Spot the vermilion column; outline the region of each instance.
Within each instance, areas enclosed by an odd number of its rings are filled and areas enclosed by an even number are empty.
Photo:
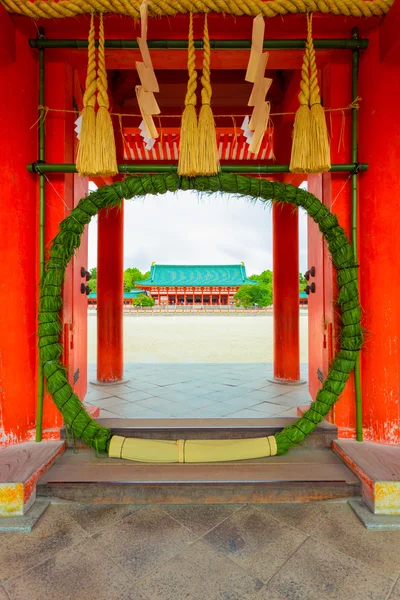
[[[123,289],[124,285],[123,278],[123,202],[120,207],[100,211],[98,218],[98,250],[97,283],[97,383],[111,383],[121,381],[123,377]]]
[[[274,379],[278,380],[283,383],[293,383],[300,380],[299,327],[299,258],[298,215],[297,210],[286,204],[273,204],[273,307],[274,329]]]
[[[37,217],[37,177],[27,172],[26,163],[32,162],[32,156],[37,157],[37,145],[34,133],[29,129],[37,118],[37,95],[38,67],[37,58],[30,49],[27,37],[17,30],[4,8],[0,5],[0,81],[2,92],[0,96],[0,126],[2,142],[0,146],[0,172],[2,191],[0,198],[0,228],[1,250],[0,273],[0,346],[1,350],[0,371],[0,406],[1,410],[0,439],[2,444],[22,442],[34,435],[37,388],[37,332],[38,258],[35,250],[38,246],[36,229]],[[6,54],[11,51],[8,61]]]
[[[360,112],[359,123],[359,159],[369,164],[368,172],[359,176],[360,195],[359,200],[360,283],[361,303],[363,311],[363,323],[366,333],[361,355],[362,367],[362,391],[364,426],[372,441],[388,444],[400,444],[400,283],[400,213],[399,209],[400,179],[399,161],[400,149],[400,118],[397,101],[400,91],[399,67],[400,63],[400,52],[398,31],[400,24],[400,7],[395,3],[389,22],[377,30],[371,30],[369,48],[361,55],[359,93],[363,100],[363,108]]]

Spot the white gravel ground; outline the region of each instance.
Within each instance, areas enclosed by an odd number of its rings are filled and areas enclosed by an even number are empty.
[[[250,363],[273,362],[273,319],[271,315],[261,316],[218,316],[212,315],[190,316],[124,316],[124,362],[143,363]],[[96,334],[97,324],[96,315],[93,311],[88,317],[88,359],[90,363],[96,362]],[[306,313],[300,315],[300,363],[307,363],[308,318]]]

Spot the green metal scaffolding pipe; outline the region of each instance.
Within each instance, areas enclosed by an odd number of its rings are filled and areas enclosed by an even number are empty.
[[[44,274],[45,255],[45,178],[41,173],[39,180],[39,275],[41,280]],[[44,395],[44,379],[42,362],[38,353],[38,376],[37,399],[36,422],[36,430],[35,437],[37,443],[42,440],[43,409]],[[45,99],[45,65],[44,60],[45,56],[45,52],[42,47],[39,51],[39,105],[44,107]],[[39,125],[39,160],[45,161],[45,123],[42,119]]]
[[[358,265],[358,176],[356,171],[351,176],[351,195],[352,199],[351,203],[352,237],[352,242],[354,257]],[[356,412],[356,437],[357,441],[363,441],[362,399],[361,380],[361,371],[360,366],[361,358],[359,352],[355,364],[354,373]],[[353,163],[357,163],[358,157],[358,109],[352,109],[352,142],[351,155]],[[354,101],[358,95],[359,49],[353,49],[352,54],[352,100]],[[356,27],[353,31],[353,39],[358,40],[358,30]]]
[[[260,165],[256,164],[238,165],[226,164],[221,166],[221,171],[230,173],[241,174],[266,174],[289,173],[289,165],[268,165],[264,164]],[[177,171],[177,164],[161,164],[138,163],[134,164],[118,164],[118,173],[134,174],[137,173],[168,173]],[[49,164],[31,163],[27,165],[28,172],[39,173],[77,173],[76,165],[72,163]],[[331,167],[331,172],[346,172],[350,173],[357,170],[364,171],[368,170],[368,164],[362,163],[351,163],[349,164],[333,164]]]
[[[314,47],[317,49],[366,49],[368,46],[368,39],[363,39],[354,38],[350,39],[314,39]],[[32,48],[67,48],[84,49],[88,47],[88,43],[87,39],[30,39],[29,43]],[[264,40],[263,47],[266,50],[276,50],[281,49],[285,50],[304,49],[307,41],[303,39],[293,39],[291,40],[277,39],[275,40]],[[178,40],[175,39],[171,40],[146,40],[150,50],[172,50],[187,49],[188,43],[186,39]],[[239,49],[247,50],[251,48],[251,40],[221,40],[211,39],[210,44],[211,48],[221,50]],[[136,40],[115,40],[109,39],[105,41],[105,49],[138,49],[138,44]],[[199,49],[203,49],[203,40],[195,40],[195,48]],[[98,39],[95,44],[98,45]]]

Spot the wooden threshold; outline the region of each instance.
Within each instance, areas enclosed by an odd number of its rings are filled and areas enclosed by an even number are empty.
[[[39,493],[46,496],[62,498],[79,502],[102,503],[170,503],[174,504],[213,503],[302,502],[350,497],[360,493],[360,483],[356,476],[328,449],[309,450],[296,448],[287,455],[262,459],[224,463],[196,464],[165,464],[141,463],[120,459],[100,458],[90,451],[75,454],[71,451],[66,452],[39,482]]]
[[[294,418],[267,418],[239,419],[233,418],[211,419],[105,419],[100,418],[96,421],[102,426],[110,428],[115,435],[126,437],[136,437],[148,439],[165,439],[169,440],[186,439],[238,439],[260,437],[273,435],[295,420]],[[337,427],[323,420],[316,428],[303,442],[302,447],[307,448],[331,448],[332,441],[337,438]],[[61,436],[65,437],[65,431]]]

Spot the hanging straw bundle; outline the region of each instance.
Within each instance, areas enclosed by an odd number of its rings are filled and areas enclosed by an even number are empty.
[[[207,13],[204,14],[204,30],[203,43],[204,49],[203,70],[201,79],[202,87],[201,94],[202,104],[199,116],[198,128],[199,144],[199,173],[202,175],[214,175],[218,173],[220,169],[219,158],[215,125],[211,104],[211,99],[212,91],[210,79],[210,65],[211,51],[208,30]]]
[[[314,45],[312,37],[312,14],[307,14],[307,34],[306,49],[303,61],[299,98],[300,106],[296,114],[294,126],[290,171],[297,173],[320,173],[328,171],[331,167],[329,141],[324,111],[321,104]]]
[[[113,126],[109,110],[109,101],[107,89],[108,88],[107,75],[105,65],[105,57],[103,16],[100,12],[99,40],[98,55],[97,88],[98,92],[97,100],[99,106],[96,121],[96,162],[97,174],[105,176],[111,176],[118,173],[118,168],[116,158],[116,150]]]
[[[302,66],[300,87],[301,89],[298,97],[300,104],[295,116],[290,166],[290,171],[296,173],[308,173],[310,168],[310,146],[311,124],[311,117],[309,105],[310,90],[309,89],[309,47],[307,42]]]
[[[86,88],[83,99],[83,108],[80,138],[76,162],[78,172],[81,176],[96,175],[96,158],[95,154],[96,132],[96,117],[95,110],[97,85],[96,84],[95,36],[94,25],[94,15],[91,14],[90,28],[88,40],[88,63],[86,81]]]
[[[178,167],[178,174],[184,176],[195,176],[198,172],[198,127],[196,109],[195,110],[196,102],[197,75],[195,67],[195,52],[193,36],[193,14],[190,12],[190,17],[188,41],[188,69],[189,77],[187,91],[185,99],[185,108],[182,116],[180,136],[180,147]]]
[[[308,28],[307,41],[309,52],[310,83],[309,88],[310,93],[309,98],[311,124],[310,147],[310,172],[315,173],[327,172],[331,167],[331,163],[329,141],[327,128],[324,110],[321,105],[320,91],[318,83],[318,78],[314,46],[312,38],[312,14],[307,14],[307,21]]]

